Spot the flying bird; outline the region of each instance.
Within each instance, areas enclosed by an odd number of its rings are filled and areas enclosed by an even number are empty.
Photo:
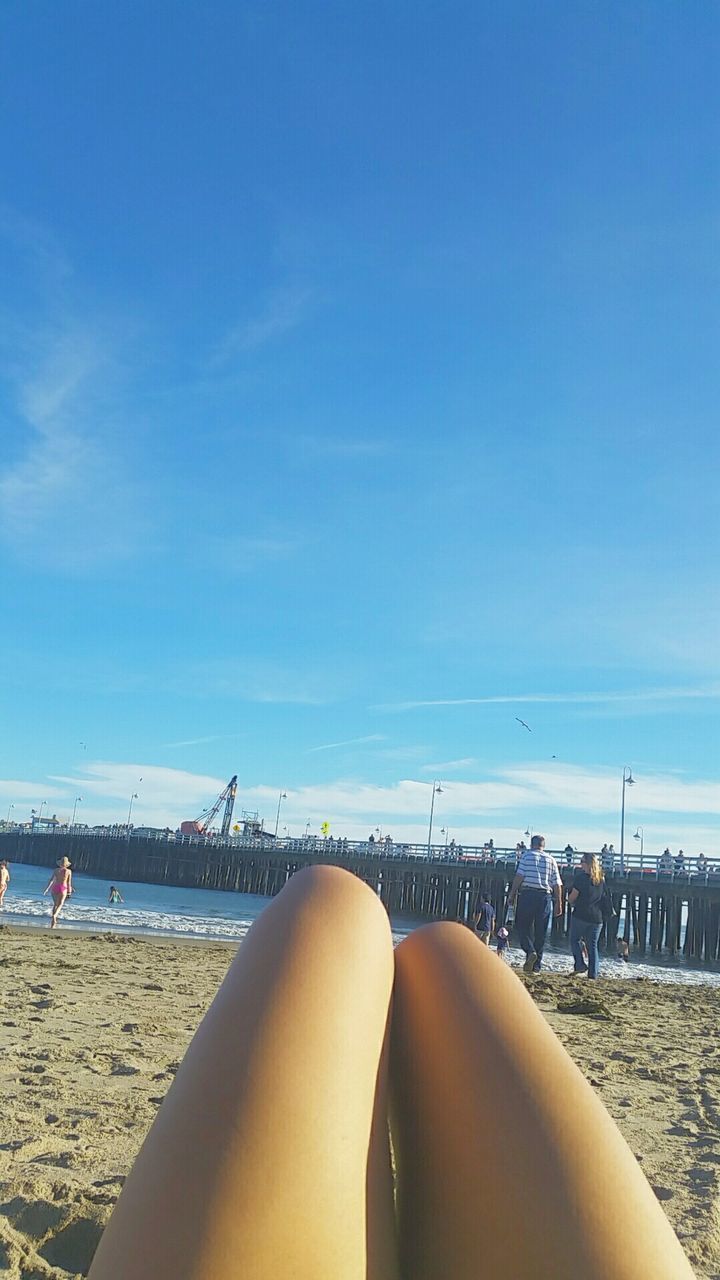
[[[522,725],[527,731],[532,732],[532,730],[528,724],[523,720],[518,717],[515,717],[516,721]]]

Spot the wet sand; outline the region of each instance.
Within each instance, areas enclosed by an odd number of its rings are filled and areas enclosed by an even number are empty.
[[[0,1117],[0,1272],[15,1280],[63,1280],[86,1273],[100,1235],[134,1157],[171,1082],[176,1068],[234,953],[234,945],[164,940],[0,928],[0,1053],[4,1068]],[[594,988],[561,975],[524,979],[546,1017],[616,1119],[682,1241],[698,1278],[720,1280],[720,993],[714,988],[661,985],[644,980],[598,982]],[[593,996],[590,1007],[573,1011],[562,1006]]]

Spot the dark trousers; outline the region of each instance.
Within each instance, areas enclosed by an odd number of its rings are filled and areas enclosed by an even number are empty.
[[[535,953],[538,960],[542,959],[548,929],[552,916],[552,896],[540,889],[525,889],[520,891],[517,902],[515,923],[521,947],[527,955]]]

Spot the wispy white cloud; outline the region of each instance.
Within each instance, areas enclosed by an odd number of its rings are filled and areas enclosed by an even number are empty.
[[[437,776],[460,770],[468,769],[477,765],[477,759],[469,757],[455,760],[445,761],[421,766],[421,771],[431,773]]]
[[[199,535],[193,529],[193,537],[187,548],[187,559],[194,565],[205,565],[209,570],[217,565],[221,558],[229,573],[234,575],[248,573],[271,564],[280,562],[296,555],[305,541],[298,536],[285,534],[220,534]]]
[[[233,735],[225,734],[221,735],[212,735],[162,744],[164,749],[179,748],[208,744],[214,742],[236,738],[240,735],[232,734]]]
[[[311,295],[308,289],[287,287],[273,290],[269,293],[257,313],[241,321],[228,332],[218,346],[211,360],[211,364],[224,364],[235,355],[252,351],[278,339],[300,323],[306,311]]]
[[[447,699],[410,700],[402,702],[376,705],[373,710],[388,712],[398,712],[424,708],[503,704],[525,705],[534,704],[569,704],[644,703],[715,699],[720,698],[720,684],[710,684],[693,688],[665,688],[612,692],[572,692],[560,694],[543,694],[501,695]]]
[[[48,226],[4,202],[0,202],[0,238],[12,246],[13,252],[21,257],[25,268],[36,282],[46,289],[63,282],[72,275],[72,265],[64,250]]]
[[[387,455],[392,449],[391,441],[383,439],[364,437],[300,435],[294,438],[294,443],[304,450],[313,452],[320,457],[351,460],[367,458],[371,459]]]
[[[0,538],[21,561],[73,572],[127,557],[143,537],[143,522],[134,503],[135,485],[130,482],[112,400],[117,372],[115,339],[100,320],[80,319],[55,296],[54,287],[46,290],[55,300],[44,309],[53,316],[29,322],[15,315],[3,317],[0,338],[9,401],[14,406],[12,444],[7,439],[0,467]],[[42,229],[30,224],[24,231],[25,243],[30,241],[30,258],[41,260],[47,275],[54,250],[43,241]],[[17,240],[17,226],[9,226],[6,210],[4,220],[0,211],[0,238],[9,233],[12,244]],[[66,263],[56,277],[71,269]]]
[[[307,664],[297,670],[272,661],[248,655],[244,658],[233,659],[219,658],[179,664],[165,674],[161,686],[174,694],[206,697],[216,695],[253,703],[323,705],[334,700],[340,693],[343,682],[343,673],[339,668],[330,673],[324,668]]]
[[[342,748],[349,746],[358,745],[382,741],[384,740],[384,735],[377,734],[373,734],[352,739],[320,745],[307,749],[306,754],[331,750]]]
[[[182,819],[196,817],[226,786],[228,780],[146,763],[124,763],[93,761],[79,767],[75,776],[51,775],[51,782],[63,784],[68,788],[66,806],[71,808],[73,795],[84,797],[77,816],[89,824],[125,821],[131,796],[138,795],[133,802],[133,819],[136,825],[177,826]]]

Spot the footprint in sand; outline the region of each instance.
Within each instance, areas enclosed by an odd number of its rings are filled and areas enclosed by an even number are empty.
[[[86,1275],[107,1221],[107,1215],[98,1209],[90,1216],[77,1216],[38,1249],[39,1255],[53,1267],[57,1267],[73,1274],[81,1273]]]
[[[116,1061],[113,1065],[110,1072],[111,1076],[127,1076],[140,1074],[140,1067],[130,1062]]]
[[[688,1176],[692,1182],[702,1189],[703,1195],[707,1186],[716,1182],[717,1176],[714,1170],[696,1166],[688,1169]]]

